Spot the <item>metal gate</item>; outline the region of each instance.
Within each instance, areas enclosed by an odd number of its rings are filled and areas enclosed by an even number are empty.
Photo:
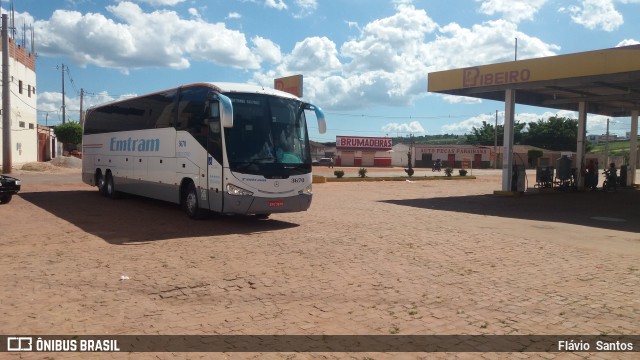
[[[375,162],[375,152],[367,152],[363,151],[362,154],[362,166],[370,166],[368,167],[374,166]]]
[[[355,152],[351,151],[344,151],[340,154],[341,162],[341,166],[354,166],[355,158]]]

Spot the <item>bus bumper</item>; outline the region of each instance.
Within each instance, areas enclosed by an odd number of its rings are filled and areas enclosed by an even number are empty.
[[[225,193],[224,198],[224,213],[233,214],[242,214],[246,215],[279,213],[305,211],[310,207],[312,199],[312,195],[308,194],[303,194],[289,197],[279,198],[264,198],[249,196],[238,196],[230,195]]]

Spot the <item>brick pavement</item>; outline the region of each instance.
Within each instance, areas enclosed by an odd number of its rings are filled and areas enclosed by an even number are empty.
[[[79,183],[49,185],[32,183],[10,205],[0,207],[0,253],[2,333],[37,334],[534,334],[640,334],[640,241],[638,215],[620,213],[626,222],[595,222],[582,219],[604,214],[596,207],[566,218],[547,218],[541,213],[560,207],[552,196],[542,195],[536,198],[489,200],[482,196],[498,188],[501,180],[493,175],[462,182],[432,181],[412,182],[330,183],[314,185],[315,199],[309,212],[273,215],[267,222],[238,217],[216,217],[196,222],[187,219],[175,205],[131,197],[113,201],[97,196],[96,191]],[[336,358],[496,358],[496,354],[335,353],[291,354],[138,354],[134,358]],[[618,358],[623,354],[524,354],[498,354],[502,357],[582,358],[587,357]],[[55,354],[52,358],[86,358],[80,354]],[[102,358],[124,358],[126,354],[105,354]],[[517,201],[527,204],[529,210],[519,208]]]

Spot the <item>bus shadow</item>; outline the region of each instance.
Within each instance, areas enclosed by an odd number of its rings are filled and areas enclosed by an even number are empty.
[[[640,212],[636,211],[640,199],[640,191],[633,189],[620,189],[616,192],[576,192],[526,193],[521,196],[509,197],[490,195],[456,196],[452,197],[394,200],[386,200],[382,202],[398,205],[425,209],[509,218],[547,222],[564,223],[613,230],[640,233]]]
[[[130,245],[153,241],[197,237],[213,237],[232,234],[254,234],[281,230],[300,226],[296,224],[277,220],[261,220],[248,216],[224,216],[212,215],[200,221],[189,219],[180,207],[176,204],[136,196],[124,195],[116,200],[104,198],[95,191],[85,191],[37,192],[25,192],[18,195],[23,199],[62,219],[69,222],[86,232],[101,238],[108,243],[116,245]]]

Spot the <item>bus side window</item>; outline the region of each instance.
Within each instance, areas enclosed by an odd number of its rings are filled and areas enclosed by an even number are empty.
[[[192,132],[194,128],[203,124],[205,117],[204,115],[206,95],[207,89],[198,87],[190,87],[181,89],[180,98],[178,104],[178,122],[175,127],[178,130],[187,131]]]
[[[147,120],[149,123],[149,128],[161,128],[172,127],[175,120],[175,106],[176,90],[166,92],[154,95],[149,97],[149,101],[147,105],[149,109],[149,119]]]

